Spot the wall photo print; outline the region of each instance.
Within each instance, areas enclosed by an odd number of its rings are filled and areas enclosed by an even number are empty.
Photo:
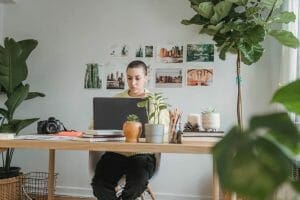
[[[114,44],[115,45],[111,45],[110,48],[110,52],[109,54],[114,57],[128,57],[129,53],[129,48],[127,44],[120,45]]]
[[[160,88],[177,88],[182,87],[182,69],[178,68],[164,68],[162,69],[156,69],[156,73],[155,77],[156,77],[155,87]]]
[[[111,70],[111,71],[107,73],[106,80],[106,89],[124,89],[125,87],[125,74],[119,70]]]
[[[187,54],[186,61],[189,62],[213,62],[214,60],[214,44],[188,44],[187,47]]]
[[[157,61],[160,63],[182,63],[183,61],[183,46],[175,45],[167,45],[165,46],[158,46],[157,49]]]
[[[137,57],[143,57],[144,55],[144,49],[142,45],[141,45],[136,49],[135,53],[135,57],[139,58]]]
[[[211,69],[188,69],[187,72],[186,76],[187,82],[187,86],[209,86],[212,84],[213,80],[213,69],[209,68]]]
[[[152,58],[153,56],[153,51],[154,49],[152,45],[146,45],[145,48],[145,57]]]
[[[84,88],[87,89],[101,89],[102,85],[102,81],[99,76],[99,65],[96,63],[90,63],[85,65],[88,67],[86,69],[84,81]]]

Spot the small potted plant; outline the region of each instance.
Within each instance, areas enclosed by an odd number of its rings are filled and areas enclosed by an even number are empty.
[[[138,116],[134,114],[129,114],[131,115],[128,115],[126,120],[123,125],[123,132],[126,139],[126,142],[130,142],[135,143],[133,142],[138,142],[138,138],[139,138],[142,131],[142,125],[140,121],[139,120]]]
[[[220,127],[220,113],[218,113],[214,110],[216,109],[208,109],[202,112],[202,126],[205,131],[217,131]]]
[[[145,107],[146,109],[147,114],[148,122],[145,126],[145,132],[146,142],[153,143],[163,143],[164,139],[164,124],[161,124],[160,119],[161,114],[163,110],[167,109],[168,105],[168,104],[164,102],[165,98],[164,99],[161,93],[148,93],[147,96],[144,101],[139,102],[137,105],[139,107]]]

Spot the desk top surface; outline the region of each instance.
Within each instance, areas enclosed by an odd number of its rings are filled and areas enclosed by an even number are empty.
[[[41,149],[68,150],[78,150],[101,151],[109,151],[132,152],[151,152],[174,153],[189,153],[193,154],[210,153],[213,147],[217,142],[217,140],[213,141],[212,140],[194,141],[187,141],[182,144],[170,144],[166,143],[160,144],[147,143],[141,142],[137,143],[115,142],[97,142],[75,141],[57,141],[35,140],[0,140],[0,148],[16,148],[37,149]]]

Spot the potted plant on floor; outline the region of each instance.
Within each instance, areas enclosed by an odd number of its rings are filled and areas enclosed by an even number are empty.
[[[36,40],[29,39],[16,42],[13,38],[5,38],[4,42],[4,46],[0,46],[0,84],[2,88],[2,93],[1,98],[5,100],[2,108],[0,108],[0,134],[11,133],[18,135],[22,129],[26,127],[39,119],[39,118],[22,119],[18,119],[14,117],[15,112],[18,107],[23,101],[35,98],[36,97],[44,97],[45,95],[41,93],[35,92],[29,92],[30,87],[29,84],[22,83],[27,79],[28,71],[26,61],[31,52],[35,49],[38,43]],[[0,167],[0,179],[14,177],[19,175],[20,168],[11,166],[14,150],[12,147],[7,149],[2,149],[2,167]]]
[[[190,20],[182,20],[182,24],[187,25],[194,24],[201,25],[201,34],[207,34],[213,37],[219,52],[219,57],[225,61],[227,53],[237,54],[236,61],[237,102],[237,118],[239,127],[242,129],[242,112],[241,77],[241,62],[247,65],[250,65],[260,60],[264,52],[263,43],[268,35],[274,38],[282,44],[288,47],[297,48],[300,42],[291,32],[284,30],[279,30],[278,25],[283,24],[287,24],[296,20],[296,15],[292,12],[278,10],[285,0],[189,0],[192,8],[196,13]]]
[[[139,138],[142,131],[142,125],[140,121],[139,120],[138,116],[134,114],[129,114],[127,118],[123,125],[123,132],[126,139],[126,142],[130,142],[135,143],[133,142],[138,142],[138,138]]]
[[[165,98],[163,98],[162,93],[148,93],[145,99],[137,104],[138,107],[142,107],[146,108],[148,122],[145,126],[145,132],[146,142],[153,143],[163,143],[164,139],[164,124],[161,124],[160,120],[160,116],[161,116],[163,110],[167,109],[169,105],[165,102]]]

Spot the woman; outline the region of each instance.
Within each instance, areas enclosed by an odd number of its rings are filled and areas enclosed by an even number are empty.
[[[92,184],[94,195],[100,200],[112,200],[116,199],[129,200],[134,200],[140,196],[145,190],[148,184],[148,180],[152,177],[155,170],[156,162],[154,154],[148,153],[122,152],[106,152],[97,164],[94,176],[92,180]],[[147,81],[147,67],[144,62],[136,60],[131,62],[127,67],[126,74],[127,72],[127,81],[129,89],[117,95],[117,97],[144,98],[149,91],[144,88]],[[126,175],[126,185],[120,197],[118,199],[116,196],[115,188],[118,182],[123,175]],[[167,124],[168,115],[165,115],[162,120]]]

